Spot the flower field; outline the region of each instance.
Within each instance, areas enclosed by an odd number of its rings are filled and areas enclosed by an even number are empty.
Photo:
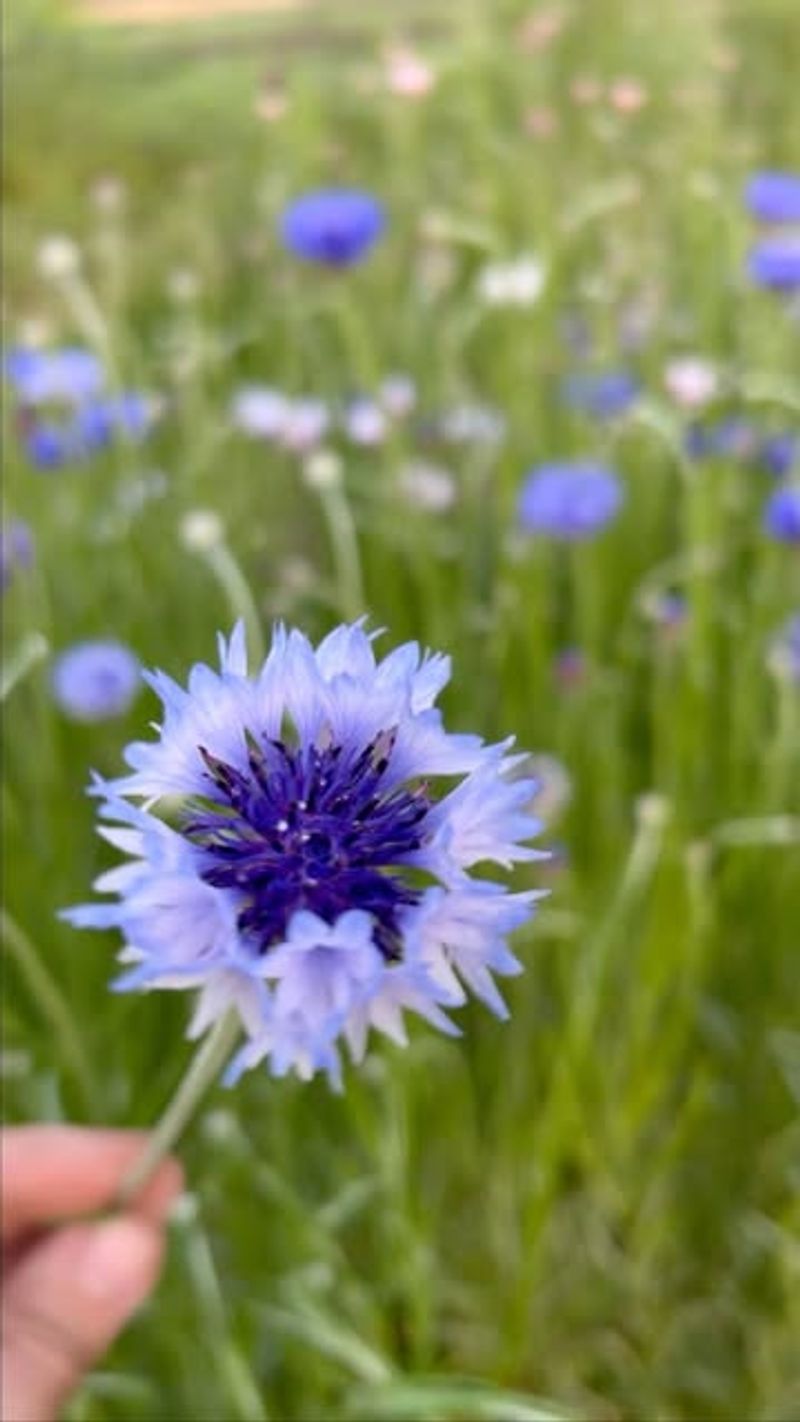
[[[8,18],[2,574],[4,1095],[6,1120],[150,1126],[165,1108],[207,1032],[216,1070],[178,1145],[188,1176],[160,1289],[70,1405],[70,1422],[787,1422],[800,1413],[797,1253],[800,1068],[800,175],[799,23],[790,0],[658,4],[652,0],[363,7],[342,4],[108,30],[31,2]]]

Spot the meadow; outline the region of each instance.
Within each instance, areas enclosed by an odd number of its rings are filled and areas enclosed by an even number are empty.
[[[118,856],[96,834],[89,773],[120,774],[125,745],[146,736],[159,705],[144,685],[113,715],[82,719],[53,679],[62,653],[88,639],[112,639],[181,682],[241,616],[255,661],[279,619],[317,638],[364,614],[386,650],[409,639],[453,657],[443,704],[448,726],[532,753],[546,860],[516,867],[513,886],[549,890],[513,944],[525,972],[500,984],[511,1014],[500,1022],[478,1002],[459,1010],[457,1040],[414,1021],[406,1050],[375,1038],[363,1066],[346,1065],[342,1091],[257,1069],[208,1095],[180,1146],[189,1181],[159,1293],[71,1404],[70,1422],[328,1422],[735,1422],[788,1422],[800,1414],[798,1247],[800,1052],[800,634],[800,469],[799,294],[758,280],[749,255],[771,226],[744,199],[754,173],[798,171],[800,28],[791,0],[569,0],[554,6],[472,0],[462,6],[351,6],[144,31],[82,26],[31,2],[8,17],[5,349],[85,348],[100,361],[117,413],[73,438],[63,409],[28,399],[7,363],[3,415],[4,978],[3,1087],[6,1119],[150,1125],[191,1060],[186,993],[109,994],[120,935],[83,933],[58,918]],[[279,236],[286,204],[314,188],[359,188],[383,204],[386,226],[362,261],[337,271],[299,257]],[[529,471],[570,460],[611,471],[620,502],[578,538],[525,517],[520,494]]]

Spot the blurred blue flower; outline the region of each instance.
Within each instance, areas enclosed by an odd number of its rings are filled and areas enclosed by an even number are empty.
[[[20,519],[13,519],[6,523],[0,525],[0,590],[5,591],[11,583],[17,570],[24,570],[32,565],[34,554],[33,536],[28,524]]]
[[[569,646],[560,650],[555,657],[553,667],[556,681],[563,690],[571,690],[581,685],[585,681],[588,669],[586,656],[580,648],[575,646]]]
[[[230,417],[235,428],[252,437],[267,439],[278,438],[282,434],[290,404],[288,397],[278,390],[267,386],[252,384],[240,388],[233,396],[230,408]]]
[[[800,223],[800,175],[782,171],[762,171],[753,175],[746,184],[744,195],[745,204],[752,215],[761,221],[775,223]]]
[[[800,437],[793,431],[782,431],[766,436],[762,441],[758,450],[759,462],[767,472],[778,478],[782,478],[790,472],[797,459],[800,448]]]
[[[318,446],[328,431],[331,421],[330,411],[323,400],[311,396],[292,399],[288,402],[281,431],[281,442],[284,447],[294,453],[306,453]]]
[[[800,610],[788,618],[771,642],[768,655],[768,665],[775,675],[800,686]]]
[[[156,404],[152,399],[138,392],[126,391],[118,395],[88,402],[76,412],[70,433],[75,449],[88,453],[106,446],[117,436],[136,442],[145,438],[153,424],[156,412]]]
[[[90,351],[77,347],[67,347],[51,351],[20,348],[12,348],[5,356],[4,373],[20,402],[25,405],[36,406],[47,404],[79,405],[99,393],[105,384],[105,374],[98,358]]]
[[[793,235],[767,237],[752,247],[747,260],[747,273],[754,284],[763,288],[783,292],[792,292],[800,288],[800,236]]]
[[[383,206],[369,194],[357,190],[331,189],[309,193],[293,201],[285,210],[280,220],[280,233],[285,246],[299,257],[334,267],[345,267],[356,263],[365,256],[384,230],[386,218]]]
[[[531,471],[521,489],[518,505],[519,521],[524,530],[570,541],[591,537],[615,517],[623,503],[623,492],[615,472],[603,466],[580,461],[543,464]]]
[[[652,604],[653,619],[662,626],[672,628],[679,626],[686,620],[687,612],[687,603],[685,595],[676,591],[663,591]]]
[[[733,459],[744,463],[755,459],[758,453],[759,441],[758,430],[752,421],[740,415],[730,415],[708,424],[693,423],[686,431],[684,446],[687,456],[694,459],[710,458]]]
[[[627,371],[577,372],[566,376],[560,386],[562,400],[568,406],[597,419],[608,419],[620,416],[627,412],[640,396],[640,386],[638,380]]]
[[[367,447],[381,444],[388,435],[388,417],[378,402],[368,397],[358,396],[347,405],[342,416],[342,425],[347,438],[355,445]]]
[[[378,400],[389,416],[394,419],[399,419],[411,413],[416,403],[417,397],[417,392],[415,383],[411,376],[403,373],[394,373],[387,376],[381,383],[378,393]]]
[[[769,498],[765,507],[763,522],[765,531],[777,540],[790,543],[800,543],[800,485],[785,485],[775,490]]]
[[[123,715],[128,710],[141,686],[141,669],[137,658],[125,645],[113,640],[97,640],[75,644],[56,659],[52,674],[52,689],[57,704],[72,719],[84,722],[97,722]]]
[[[49,423],[43,423],[38,420],[23,430],[22,442],[29,461],[38,469],[46,471],[60,468],[71,462],[78,456],[66,428]]]
[[[191,1034],[201,1032],[233,1006],[249,1039],[233,1063],[228,1079],[266,1057],[277,1075],[293,1069],[306,1078],[321,1069],[339,1081],[341,1037],[359,1061],[372,1027],[404,1043],[403,1010],[419,1013],[445,1032],[456,1031],[443,1009],[463,1003],[466,987],[502,1017],[507,1012],[492,975],[521,971],[504,940],[530,916],[536,892],[509,893],[502,884],[469,874],[473,867],[541,857],[521,844],[539,829],[527,810],[534,786],[530,780],[510,778],[522,758],[507,754],[510,742],[486,746],[478,736],[447,733],[434,702],[449,678],[449,660],[407,643],[377,662],[370,637],[359,623],[338,627],[315,649],[301,633],[277,627],[269,657],[255,675],[248,675],[242,627],[220,643],[220,675],[201,663],[192,668],[187,691],[159,671],[145,677],[166,708],[156,741],[130,745],[125,755],[132,772],[113,782],[95,781],[92,792],[103,800],[101,834],[133,858],[99,878],[96,887],[119,901],[67,910],[66,917],[77,926],[120,929],[125,938],[123,988],[181,987],[201,989]],[[171,800],[170,825],[160,811],[165,796]],[[435,794],[436,781],[459,782]]]
[[[22,440],[30,462],[42,470],[51,470],[82,461],[106,447],[119,437],[134,443],[144,439],[151,429],[157,414],[157,402],[151,397],[135,392],[124,392],[119,395],[89,400],[77,408],[70,416],[59,421],[42,421],[38,417],[24,418],[22,425]]]

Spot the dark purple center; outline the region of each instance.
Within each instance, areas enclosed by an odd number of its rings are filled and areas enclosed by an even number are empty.
[[[331,923],[349,909],[363,909],[375,919],[374,941],[387,959],[400,956],[400,910],[418,901],[419,893],[398,872],[423,844],[425,819],[430,807],[425,784],[411,790],[386,784],[386,771],[396,733],[384,731],[360,751],[345,748],[322,735],[315,744],[293,747],[280,740],[248,738],[248,773],[243,773],[199,747],[209,781],[209,795],[182,826],[182,831],[203,853],[202,878],[212,886],[234,890],[240,902],[238,924],[262,953],[284,938],[293,912],[306,908]]]

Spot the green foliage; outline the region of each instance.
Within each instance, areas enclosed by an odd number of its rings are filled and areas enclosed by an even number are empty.
[[[91,766],[110,774],[155,710],[144,695],[125,720],[90,728],[68,724],[50,701],[48,654],[91,634],[114,634],[177,677],[212,648],[243,591],[179,539],[180,519],[197,507],[217,510],[263,621],[281,614],[319,635],[353,603],[352,568],[342,564],[342,512],[300,478],[298,460],[234,434],[225,417],[231,391],[250,379],[339,399],[397,369],[414,375],[426,414],[466,399],[496,404],[509,420],[503,450],[449,452],[459,500],[445,517],[403,505],[395,474],[417,448],[410,432],[346,457],[344,515],[355,520],[367,609],[375,624],[454,654],[449,721],[560,758],[572,776],[572,799],[545,836],[568,847],[566,865],[519,875],[553,891],[520,948],[527,972],[508,989],[508,1025],[469,1008],[457,1044],[417,1031],[407,1053],[379,1046],[342,1094],[252,1073],[229,1097],[217,1091],[184,1143],[191,1188],[160,1294],[74,1404],[75,1422],[175,1419],[660,1419],[773,1422],[799,1413],[796,1288],[800,790],[798,697],[765,668],[768,638],[800,600],[797,553],[769,545],[758,527],[768,477],[730,461],[689,468],[661,381],[666,358],[689,348],[717,361],[755,413],[784,426],[796,412],[796,327],[740,277],[750,229],[739,198],[752,168],[789,162],[800,115],[789,57],[799,44],[791,5],[574,3],[561,36],[533,54],[517,44],[518,9],[485,2],[442,15],[421,41],[442,71],[434,94],[415,104],[362,83],[378,54],[377,21],[342,20],[343,42],[327,60],[306,21],[193,38],[91,33],[28,8],[10,29],[7,322],[12,339],[34,317],[58,340],[87,340],[87,310],[38,278],[32,254],[41,236],[67,231],[83,244],[84,276],[120,381],[167,394],[168,412],[152,440],[55,475],[26,467],[7,411],[5,506],[35,528],[38,561],[5,595],[7,1002],[4,1066],[8,1116],[150,1123],[188,1062],[180,995],[108,996],[114,941],[74,933],[55,918],[106,862],[83,792]],[[627,487],[624,516],[595,543],[570,551],[517,542],[512,529],[519,478],[536,460],[587,450],[615,461]],[[335,283],[278,250],[274,219],[286,197],[319,180],[366,185],[388,201],[391,230],[368,264]],[[619,363],[619,316],[649,302],[657,318],[634,363],[650,394],[637,416],[620,426],[589,427],[554,398],[570,359],[560,333],[564,315],[581,308],[601,367]],[[474,293],[483,261],[534,249],[549,267],[544,297],[530,310],[485,310]],[[571,101],[570,82],[636,76],[650,99],[636,115]],[[646,618],[648,591],[676,587],[687,595],[688,622],[674,638]],[[267,125],[252,110],[263,74],[285,75],[288,114]],[[128,186],[124,212],[100,213],[88,190],[109,173]],[[573,644],[588,658],[580,685],[560,685],[552,661]],[[129,492],[155,467],[167,475],[164,494],[135,506]],[[527,108],[551,109],[558,128],[537,142],[522,124]],[[171,273],[195,274],[196,299],[168,293]]]

